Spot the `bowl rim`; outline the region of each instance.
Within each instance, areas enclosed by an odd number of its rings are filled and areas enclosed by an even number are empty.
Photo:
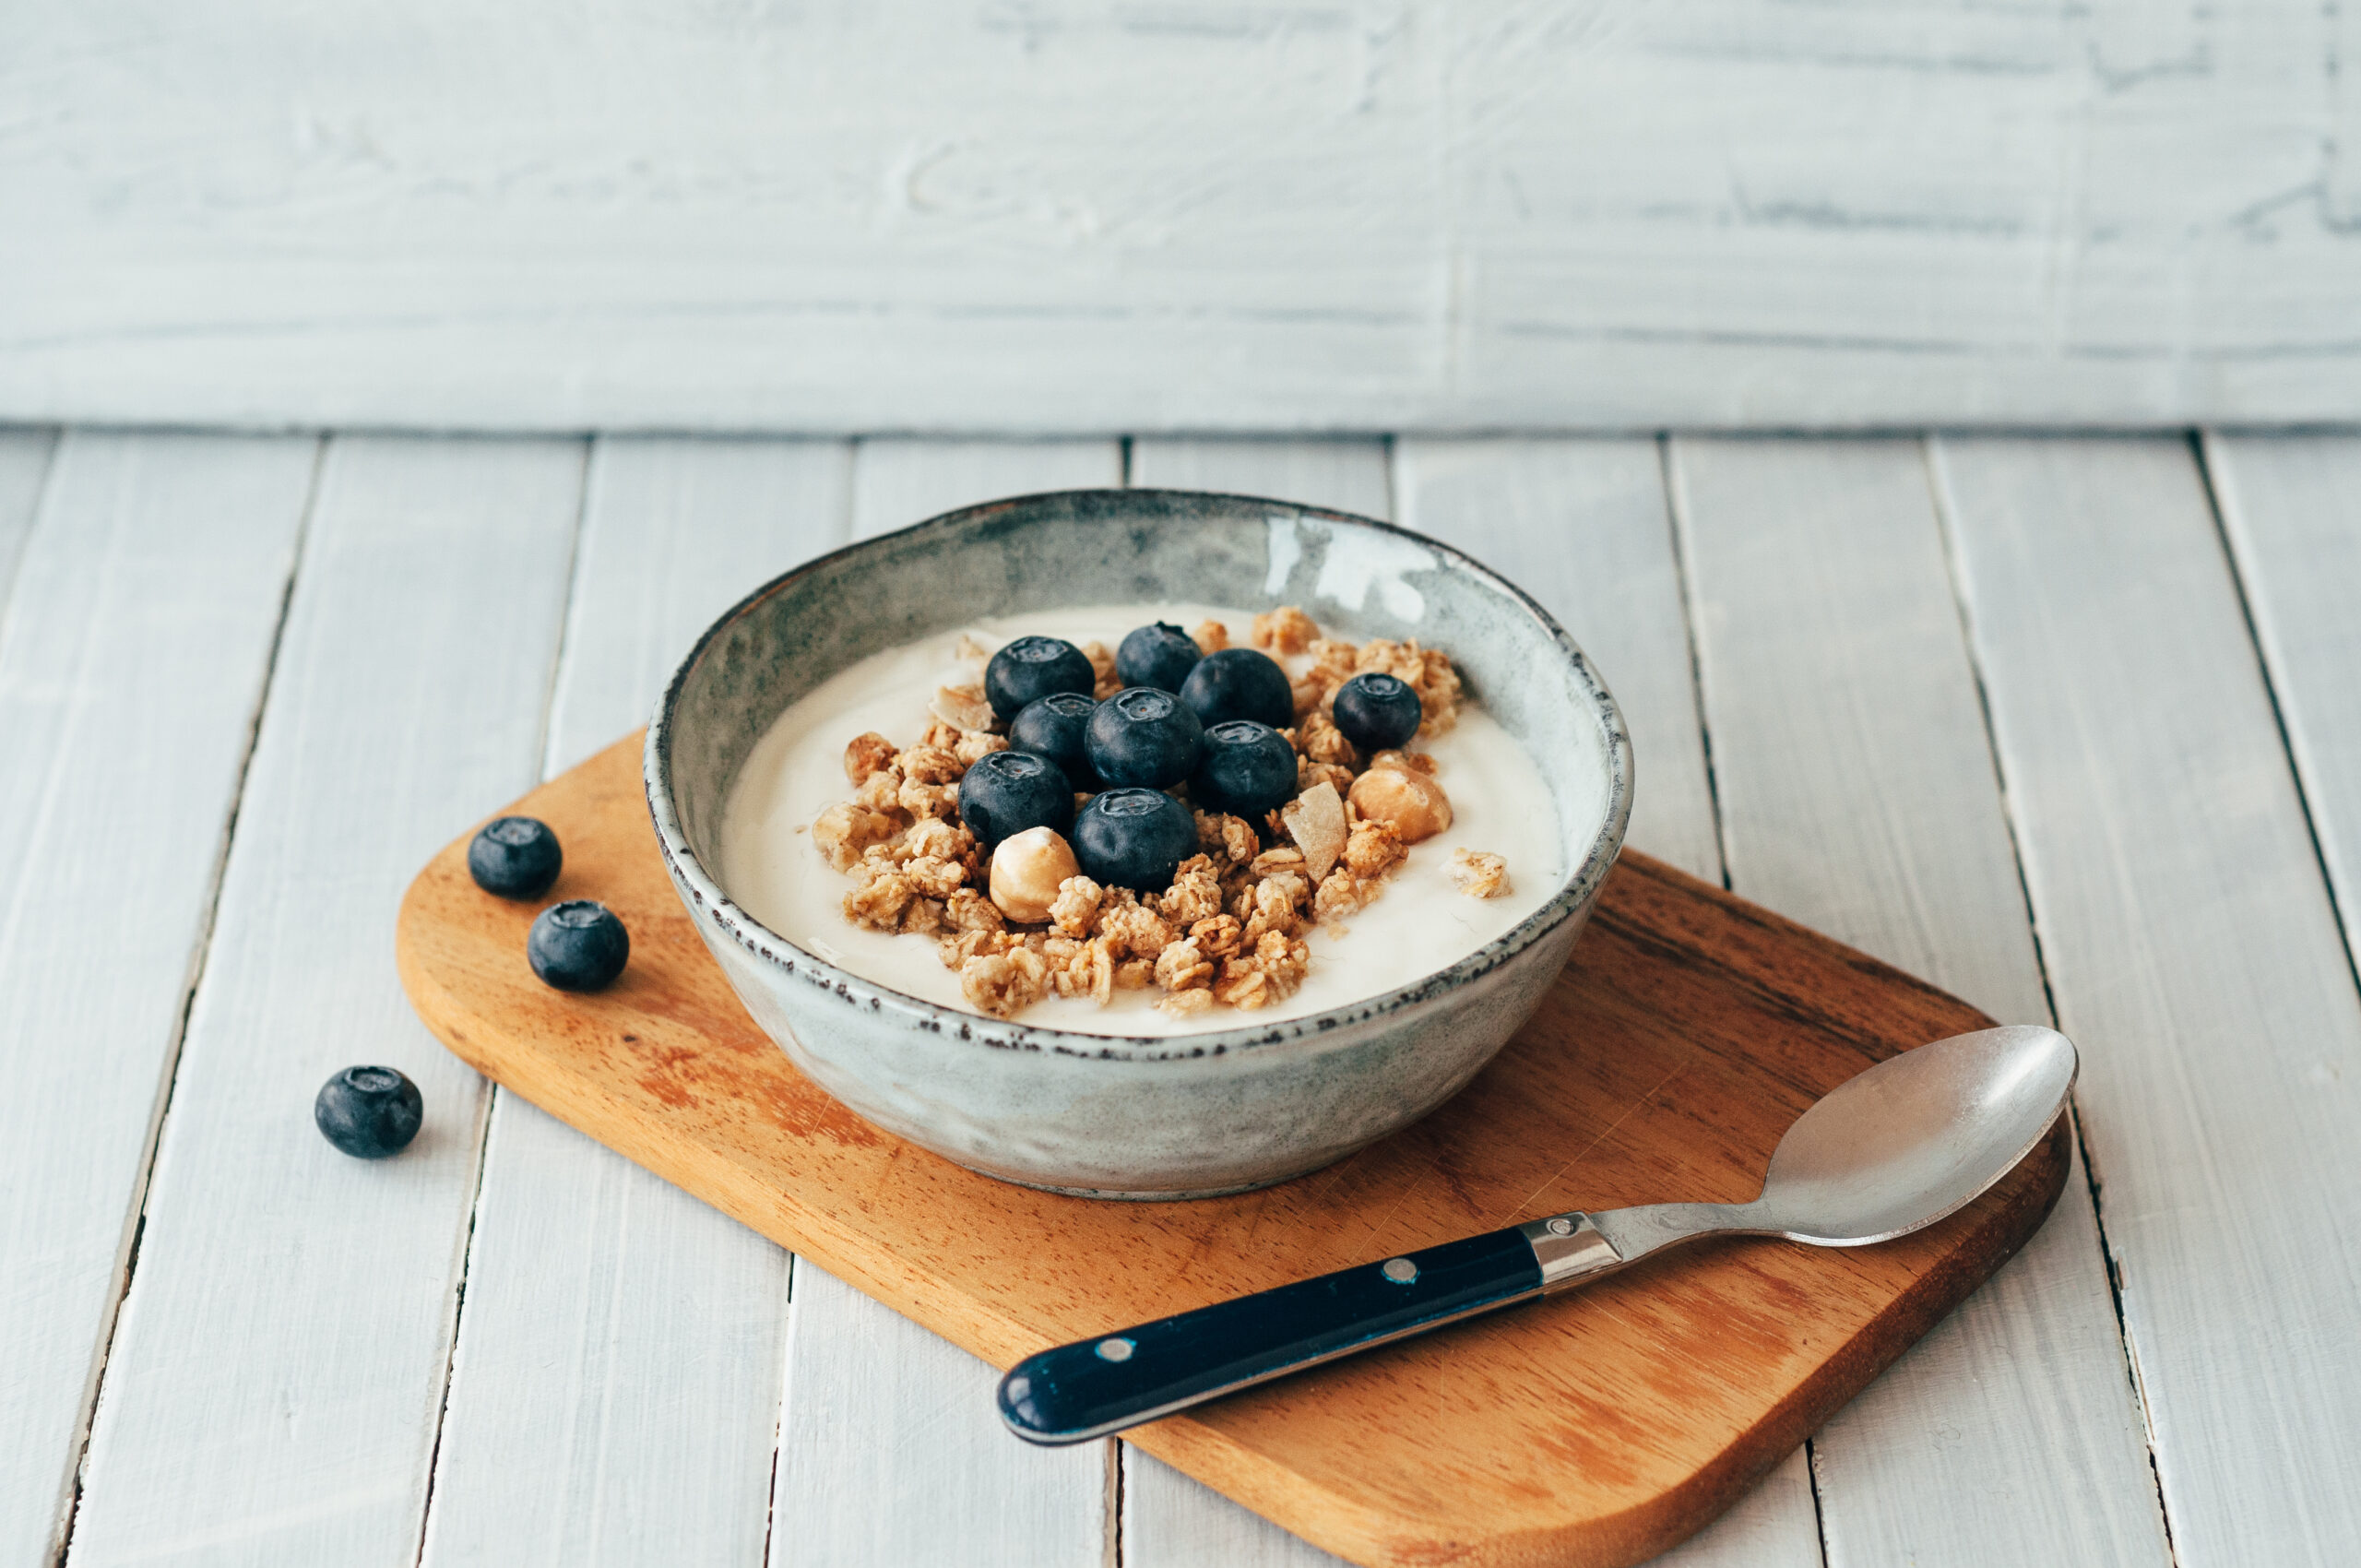
[[[1629,826],[1633,785],[1631,747],[1620,707],[1579,646],[1549,612],[1520,587],[1453,545],[1398,525],[1335,509],[1249,494],[1147,487],[1090,487],[1008,496],[945,512],[884,534],[858,540],[800,564],[759,586],[718,616],[684,655],[660,695],[646,732],[642,783],[661,854],[677,888],[737,945],[789,975],[803,978],[872,1014],[892,1013],[942,1037],[994,1048],[1108,1061],[1155,1062],[1242,1053],[1319,1036],[1436,1000],[1508,962],[1588,906],[1619,852]],[[1227,501],[1377,531],[1434,550],[1522,608],[1557,643],[1588,699],[1606,742],[1610,778],[1605,819],[1554,895],[1509,931],[1450,965],[1398,987],[1323,1012],[1224,1029],[1170,1035],[1114,1035],[1030,1025],[934,1004],[840,968],[769,929],[729,896],[689,845],[673,804],[670,747],[681,694],[718,639],[758,605],[807,576],[893,540],[928,532],[954,534],[1010,510],[1075,496],[1130,501],[1151,497]]]

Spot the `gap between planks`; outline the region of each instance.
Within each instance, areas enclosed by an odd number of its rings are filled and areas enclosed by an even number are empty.
[[[428,1548],[445,1435],[446,1431],[469,1279],[474,1265],[492,1124],[502,1090],[496,1083],[486,1083],[473,1129],[474,1171],[469,1193],[467,1227],[445,1337],[445,1354],[433,1432],[428,1451],[414,1562],[423,1562]],[[559,612],[559,631],[545,680],[535,754],[542,759],[541,778],[546,778],[551,716],[573,624],[583,521],[587,506],[592,443],[584,441],[576,482],[576,502],[565,572],[566,600]]]
[[[445,1354],[433,1432],[428,1451],[414,1562],[422,1562],[427,1552],[445,1434],[446,1431],[469,1279],[474,1264],[492,1118],[502,1091],[499,1084],[487,1082],[480,1099],[472,1136],[474,1154],[473,1177],[469,1189],[467,1227],[445,1337]],[[559,630],[545,679],[534,753],[541,761],[541,777],[546,778],[551,717],[573,624],[583,520],[587,505],[592,442],[584,441],[577,473],[575,507],[565,570],[566,598],[559,612]]]
[[[1931,439],[1922,441],[1929,488],[1958,624],[1973,679],[1994,781],[1999,793],[2013,866],[2044,1001],[2053,1028],[2060,1013],[2049,957],[2028,873],[2020,802],[2012,790],[1996,728],[1990,685],[1974,627],[1974,617],[1961,550],[1960,527],[1940,444]],[[2076,1091],[2069,1091],[2069,1109],[2077,1158],[2099,1246],[2115,1324],[2123,1374],[2140,1418],[2149,1476],[2168,1557],[2177,1564],[2170,1509],[2158,1464],[2155,1419],[2140,1374],[2113,1242],[2108,1238],[2101,1182]]]
[[[1676,446],[1693,600],[1733,887],[2012,1020],[2049,1019],[2028,919],[1920,440],[1865,439],[1813,443],[1680,438]],[[1811,1448],[1829,1561],[1973,1563],[1980,1551],[2006,1558],[2157,1565],[2165,1561],[2134,1402],[2121,1378],[2122,1347],[2089,1206],[2070,1195],[2024,1253],[1821,1431]],[[2005,1491],[2023,1503],[1992,1520],[1979,1500]]]
[[[1704,814],[1710,827],[1715,878],[1726,890],[1732,889],[1728,826],[1714,761],[1711,712],[1706,698],[1705,658],[1700,623],[1689,500],[1669,433],[1655,438],[1658,474],[1664,498],[1665,534],[1677,595],[1689,680],[1691,711],[1699,739],[1699,761],[1704,790]],[[1791,1494],[1798,1479],[1810,1512],[1811,1544],[1823,1566],[1831,1561],[1831,1545],[1822,1481],[1815,1453],[1815,1437],[1807,1437],[1797,1455],[1786,1461],[1777,1479]],[[1757,1527],[1767,1537],[1793,1533],[1779,1527],[1789,1522],[1776,1516],[1774,1500],[1767,1495],[1750,1502],[1764,1517]],[[1718,1542],[1705,1542],[1691,1554],[1701,1557],[1718,1547]],[[1758,1490],[1767,1494],[1774,1490],[1767,1480]]]
[[[145,1235],[149,1186],[195,1003],[211,952],[219,898],[264,712],[275,680],[295,586],[303,561],[326,443],[315,437],[285,567],[280,577],[260,680],[247,711],[226,810],[200,896],[198,918],[169,1034],[164,1041],[153,1103],[135,1162],[125,1240],[96,1337],[97,1343],[76,1418],[65,1468],[67,1493],[52,1532],[52,1562],[62,1566],[67,1558],[78,1513],[92,1425]],[[0,637],[14,604],[14,573],[57,467],[65,434],[57,432],[40,453],[39,481],[23,491],[29,502],[25,524],[12,538],[0,538],[0,588],[6,590],[0,609]]]
[[[2355,911],[2346,903],[2349,891],[2323,826],[2323,817],[2333,812],[2334,779],[2322,778],[2289,716],[2293,695],[2283,696],[2282,686],[2299,678],[2296,671],[2275,671],[2274,667],[2294,656],[2275,649],[2263,632],[2256,591],[2248,578],[2258,569],[2241,557],[2257,553],[2251,523],[2237,513],[2226,441],[2209,430],[2193,437],[2193,450],[2213,514],[2217,534],[2283,749],[2286,752],[2306,827],[2356,989],[2361,991],[2361,937],[2356,937]]]
[[[287,817],[278,848],[251,849],[245,835],[235,835],[213,906],[215,939],[192,1007],[186,1043],[170,1082],[174,1113],[164,1121],[151,1165],[151,1216],[155,1181],[178,1158],[177,1181],[185,1187],[219,1186],[225,1176],[218,1160],[208,1160],[208,1142],[235,1136],[235,1123],[260,1118],[277,1128],[289,1123],[274,1120],[283,1109],[273,1102],[223,1118],[225,1093],[235,1095],[236,1078],[249,1069],[218,1038],[227,1028],[260,1029],[260,1050],[291,1058],[319,1055],[319,1048],[300,1027],[301,1000],[291,996],[274,997],[267,972],[284,957],[272,935],[284,939],[298,932],[274,919],[282,906],[274,857],[293,852],[305,835],[334,830],[334,806],[318,797],[306,768],[317,764],[318,737],[306,739],[306,729],[324,721],[334,726],[335,704],[358,696],[364,703],[398,694],[402,701],[422,694],[405,692],[400,665],[377,664],[373,671],[365,659],[357,661],[352,679],[307,691],[315,701],[291,707],[282,670],[297,646],[339,650],[350,655],[371,647],[369,632],[351,624],[356,608],[367,606],[369,614],[398,613],[404,608],[437,608],[445,601],[422,599],[418,606],[369,602],[368,574],[384,568],[386,546],[408,554],[397,558],[428,564],[419,546],[410,543],[412,522],[405,508],[424,505],[426,521],[447,530],[457,526],[466,540],[464,517],[471,508],[506,505],[540,511],[546,519],[551,492],[559,486],[550,459],[563,450],[561,443],[503,443],[499,447],[459,444],[358,441],[346,466],[356,471],[340,477],[337,499],[340,518],[333,573],[319,561],[317,548],[326,490],[326,466],[336,463],[341,437],[323,456],[314,472],[301,571],[293,572],[270,683],[235,809],[243,817],[261,793],[269,792]],[[90,1550],[141,1556],[140,1537],[148,1536],[151,1549],[158,1530],[170,1532],[181,1549],[225,1545],[257,1529],[323,1531],[352,1528],[357,1516],[389,1501],[382,1487],[365,1488],[363,1493],[338,1494],[332,1477],[323,1472],[332,1499],[344,1494],[351,1506],[335,1502],[255,1513],[247,1488],[219,1498],[209,1517],[205,1508],[185,1512],[178,1505],[154,1506],[171,1489],[150,1489],[158,1472],[136,1458],[142,1445],[162,1440],[149,1420],[170,1408],[157,1401],[176,1397],[174,1384],[151,1365],[145,1378],[133,1377],[134,1387],[118,1392],[116,1357],[110,1357],[108,1398],[100,1407],[86,1463],[88,1492],[70,1543],[78,1557],[90,1545],[90,1500],[102,1496],[107,1504],[107,1531],[116,1538]],[[233,1288],[222,1297],[223,1277],[205,1266],[205,1228],[192,1229],[184,1217],[178,1225],[186,1236],[174,1238],[175,1256],[152,1288],[146,1265],[123,1298],[123,1325],[117,1353],[127,1348],[152,1362],[160,1352],[157,1338],[192,1330],[206,1333],[203,1320],[236,1311]],[[448,1144],[441,1156],[406,1172],[411,1180],[370,1185],[364,1173],[335,1165],[323,1145],[286,1148],[282,1158],[343,1187],[360,1183],[360,1189],[388,1194],[410,1187],[409,1200],[386,1215],[386,1240],[429,1241],[443,1214],[457,1210],[444,1196],[465,1197],[433,1171],[454,1162]],[[409,1288],[374,1313],[397,1336],[421,1334],[445,1350],[455,1320],[463,1248],[442,1242],[443,1268],[434,1272],[449,1283],[428,1297]],[[462,1121],[475,1136],[461,1135],[472,1174],[488,1100],[478,1079],[469,1085],[439,1059],[418,1062],[430,1103],[443,1101],[442,1125]],[[551,529],[542,518],[528,518],[520,529],[504,524],[491,530],[490,548],[480,565],[497,583],[503,570],[529,569]],[[555,629],[543,606],[521,606],[516,621],[469,621],[468,629],[478,640],[471,652],[496,660],[529,645],[539,624]],[[401,794],[411,774],[397,763],[382,776],[357,775],[352,782],[361,782],[414,815],[436,808]],[[202,1096],[214,1101],[209,1113],[190,1112],[178,1103],[189,1087],[194,1051],[208,1033],[217,1038],[204,1063]],[[303,930],[295,947],[311,950],[314,961],[335,962],[340,949],[366,932]],[[364,1050],[384,1050],[401,1031],[391,1008],[374,1019],[365,1014],[351,1017],[355,1033],[380,1037]],[[461,565],[448,554],[428,568],[418,583],[429,594],[444,592]],[[423,672],[440,680],[463,679],[459,662],[470,656],[465,644],[442,649],[442,666]],[[421,1511],[395,1510],[414,1532],[421,1516],[426,1480],[422,1450],[411,1469]],[[267,983],[246,1004],[259,1010],[241,1023],[238,980]],[[425,489],[406,492],[399,483],[381,489],[389,475],[416,470],[425,481]],[[230,931],[236,980],[222,978],[220,933]],[[453,506],[452,499],[490,480],[503,488],[469,497],[466,505]],[[277,1397],[300,1402],[304,1391],[300,1377],[281,1388]],[[235,1205],[239,1189],[261,1174],[229,1178],[226,1195]],[[428,1422],[397,1422],[411,1439],[425,1437]],[[345,875],[374,876],[367,856],[360,858]],[[294,1245],[296,1257],[312,1249],[282,1233],[281,1246]],[[362,1391],[363,1401],[396,1388],[396,1383]],[[201,1461],[183,1479],[184,1491],[206,1468]],[[216,1363],[211,1376],[230,1372],[236,1358]],[[224,926],[235,904],[241,926]],[[200,1398],[203,1389],[179,1388],[178,1394]],[[465,759],[469,768],[481,772],[483,758]],[[204,1201],[175,1194],[181,1207]],[[463,1102],[469,1109],[464,1119],[449,1114]],[[257,1411],[244,1412],[243,1424],[252,1427]],[[297,641],[297,623],[303,624],[303,643]],[[258,865],[248,864],[250,854],[262,857]],[[147,1417],[126,1412],[147,1407]],[[406,1217],[413,1223],[403,1232],[400,1223]],[[364,766],[357,758],[343,766]]]
[[[42,506],[54,466],[54,456],[60,437],[56,430],[0,430],[0,637],[5,636],[17,567]]]
[[[2177,1550],[2208,1561],[2340,1561],[2361,1500],[2329,1458],[2352,1438],[2349,1272],[2334,1215],[2355,1190],[2330,1150],[2350,1138],[2354,1066],[2361,1061],[2361,1001],[2306,819],[2319,820],[2299,762],[2271,712],[2272,647],[2254,635],[2271,607],[2241,600],[2220,512],[2185,442],[1945,441],[1971,618],[1995,686],[1995,744],[2011,766],[2035,909],[2047,927],[2062,1020],[2093,1036],[2081,1098],[2109,1113],[2082,1123],[2102,1205],[2117,1211],[2109,1256]]]
[[[423,1562],[519,1560],[546,1542],[577,1562],[634,1562],[656,1550],[681,1562],[739,1562],[777,1549],[775,1501],[788,1351],[795,1335],[794,1260],[783,1251],[502,1090],[486,1137],[466,1308],[455,1344],[436,1489],[426,1528]],[[844,540],[849,457],[843,443],[601,437],[592,450],[572,567],[564,637],[540,768],[549,778],[640,722],[678,657],[712,617],[756,583]],[[519,1506],[502,1479],[531,1455],[552,1455],[549,1480]]]

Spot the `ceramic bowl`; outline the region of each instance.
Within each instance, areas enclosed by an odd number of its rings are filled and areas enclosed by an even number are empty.
[[[960,1164],[1013,1182],[1096,1197],[1179,1198],[1244,1191],[1318,1169],[1425,1115],[1465,1085],[1526,1019],[1564,964],[1623,838],[1632,797],[1631,749],[1618,707],[1574,643],[1534,600],[1444,544],[1368,519],[1283,503],[1192,493],[1113,489],[1026,496],[952,513],[819,558],[767,584],[721,617],[690,651],[661,698],[647,737],[645,783],[662,856],[696,927],[753,1016],[806,1074],[864,1118]],[[1505,935],[1440,972],[1327,1013],[1174,1037],[1122,1038],[1030,1026],[934,1005],[843,970],[771,932],[737,905],[713,874],[725,802],[739,769],[775,718],[821,681],[871,654],[986,617],[1092,604],[1159,600],[1262,608],[1292,602],[1356,638],[1416,636],[1452,654],[1471,695],[1531,752],[1551,787],[1555,820],[1528,826],[1560,836],[1570,870],[1551,898]],[[1611,774],[1605,821],[1597,820],[1596,778],[1602,751]],[[1580,764],[1593,781],[1587,792],[1566,783]]]

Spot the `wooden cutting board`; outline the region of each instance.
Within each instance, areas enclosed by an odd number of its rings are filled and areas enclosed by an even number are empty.
[[[1183,1203],[1126,1204],[1051,1195],[977,1176],[862,1122],[799,1074],[746,1016],[704,948],[662,871],[643,800],[635,736],[504,809],[541,817],[561,836],[565,870],[547,898],[598,897],[628,923],[632,961],[608,992],[575,997],[542,987],[523,956],[533,906],[485,896],[468,878],[465,834],[426,866],[405,897],[397,935],[401,975],[420,1015],[454,1051],[502,1085],[1000,1368],[1038,1348],[1218,1299],[1549,1213],[1662,1201],[1751,1199],[1776,1138],[1809,1101],[1889,1053],[1990,1022],[1960,1000],[1635,852],[1623,855],[1568,969],[1527,1027],[1462,1095],[1420,1123],[1329,1169],[1253,1194]],[[1996,1269],[2037,1227],[2062,1189],[2069,1152],[2065,1122],[1994,1191],[1946,1222],[1894,1243],[1841,1253],[1753,1238],[1696,1243],[1580,1289],[1299,1375],[1136,1431],[1128,1440],[1321,1547],[1363,1564],[1626,1564],[1652,1556],[1709,1522]]]

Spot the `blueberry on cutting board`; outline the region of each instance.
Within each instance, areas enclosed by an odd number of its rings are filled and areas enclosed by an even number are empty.
[[[1177,694],[1195,663],[1203,657],[1198,646],[1176,624],[1157,623],[1133,630],[1121,641],[1116,653],[1116,674],[1122,685],[1154,687]]]
[[[1103,885],[1125,886],[1138,892],[1158,892],[1169,887],[1180,863],[1198,851],[1194,820],[1189,808],[1169,795],[1150,789],[1119,788],[1094,796],[1075,819],[1072,845],[1084,873]]]
[[[1221,722],[1206,729],[1201,759],[1191,783],[1192,799],[1203,810],[1235,814],[1259,826],[1267,813],[1287,803],[1296,793],[1298,761],[1292,746],[1275,729],[1255,721],[1240,719]]]
[[[535,920],[528,933],[528,958],[537,976],[552,987],[572,992],[599,990],[612,982],[626,966],[630,938],[622,921],[600,903],[587,900],[568,900],[543,910]]]
[[[958,786],[958,806],[962,821],[988,853],[1007,837],[1043,826],[1063,835],[1074,822],[1074,790],[1060,765],[1034,753],[1011,749],[988,754],[967,768]]]
[[[1293,692],[1285,670],[1268,655],[1251,648],[1225,648],[1205,656],[1195,664],[1181,686],[1180,695],[1205,726],[1240,718],[1283,729],[1294,723]]]
[[[1109,785],[1160,790],[1181,782],[1195,769],[1204,733],[1197,715],[1174,694],[1144,685],[1121,690],[1096,707],[1086,731],[1088,758],[1093,770]]]
[[[467,861],[471,876],[480,888],[501,897],[518,899],[537,897],[553,883],[559,873],[563,859],[561,846],[552,830],[540,820],[523,816],[503,816],[484,826],[470,843]]]
[[[1014,639],[993,655],[986,667],[985,684],[987,698],[996,716],[1006,722],[1031,703],[1054,693],[1068,692],[1089,695],[1095,690],[1096,673],[1087,657],[1071,643],[1049,636],[1028,636]]]
[[[1419,699],[1413,688],[1393,675],[1372,671],[1356,675],[1339,686],[1333,702],[1333,719],[1340,733],[1365,755],[1406,745],[1417,733],[1423,715]]]
[[[322,1134],[339,1151],[359,1158],[383,1158],[397,1153],[413,1140],[422,1122],[422,1099],[416,1086],[399,1071],[385,1066],[357,1065],[344,1069],[326,1081],[314,1099],[314,1121]]]

